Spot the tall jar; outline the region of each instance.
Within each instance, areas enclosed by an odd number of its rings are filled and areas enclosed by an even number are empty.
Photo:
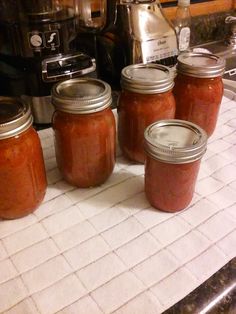
[[[33,119],[29,107],[18,99],[7,97],[0,97],[0,218],[5,219],[12,219],[24,216],[34,211],[43,200],[46,190],[47,182],[42,151],[39,138],[37,133],[32,126]]]
[[[172,93],[172,89],[174,85],[172,71],[165,66],[153,64],[137,64],[133,65],[129,65],[122,70],[121,79],[121,83],[122,89],[118,103],[118,139],[121,150],[124,156],[133,161],[143,163],[145,159],[144,146],[144,131],[147,126],[157,120],[174,118],[175,112],[175,101]]]
[[[210,54],[190,52],[179,54],[177,68],[177,75],[175,81],[174,94],[176,102],[176,119],[183,119],[195,123],[201,127],[207,132],[208,136],[211,136],[216,126],[218,114],[223,94],[223,87],[222,76],[224,73],[225,65],[225,61],[220,57]]]
[[[170,212],[175,212],[183,209],[188,206],[192,199],[199,170],[201,159],[206,150],[207,140],[207,135],[205,131],[195,124],[181,120],[164,120],[156,122],[149,126],[145,131],[145,148],[147,156],[145,166],[145,189],[146,197],[152,206],[160,210]]]
[[[110,107],[112,101],[111,94],[111,89],[108,84],[100,80],[89,78],[75,78],[77,79],[66,80],[55,85],[52,91],[52,101],[56,109],[54,113],[52,121],[55,137],[55,146],[57,165],[65,180],[69,183],[78,187],[85,188],[99,185],[106,181],[112,172],[115,164],[115,144],[116,134],[115,119],[112,111]]]

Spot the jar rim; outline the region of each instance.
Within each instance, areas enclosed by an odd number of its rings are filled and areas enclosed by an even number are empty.
[[[112,102],[111,89],[110,85],[103,81],[98,79],[90,78],[74,78],[57,83],[52,89],[52,103],[57,110],[74,114],[84,114],[96,112],[101,111],[110,106]]]
[[[152,94],[163,93],[168,91],[172,89],[174,85],[174,71],[170,68],[164,65],[148,63],[148,64],[141,63],[139,64],[133,64],[126,67],[122,69],[121,76],[121,88],[137,93],[146,94]]]
[[[8,138],[13,137],[27,130],[33,123],[33,115],[32,117],[30,106],[25,102],[22,99],[14,97],[0,96],[0,110],[2,118],[0,122],[0,140]],[[5,120],[4,118],[5,115]]]
[[[183,52],[178,56],[177,60],[177,64],[176,68],[178,73],[184,74],[195,77],[202,78],[211,78],[218,77],[223,75],[225,70],[225,60],[222,58],[216,55],[208,53],[204,53],[191,51],[186,51],[188,52]]]
[[[166,120],[160,120],[152,124],[147,127],[144,133],[145,143],[145,149],[146,153],[150,155],[155,159],[168,163],[179,164],[185,163],[189,163],[197,160],[201,158],[204,154],[206,150],[207,142],[207,135],[205,131],[197,125],[188,121],[175,119],[170,119]]]

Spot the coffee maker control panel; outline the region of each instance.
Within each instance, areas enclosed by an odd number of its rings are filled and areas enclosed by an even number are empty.
[[[53,51],[60,46],[60,35],[58,30],[51,30],[53,31],[37,32],[38,31],[30,32],[28,33],[28,37],[30,48],[34,50],[40,50],[45,48],[50,50]]]

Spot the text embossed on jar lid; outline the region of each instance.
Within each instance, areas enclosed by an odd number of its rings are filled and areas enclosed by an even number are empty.
[[[144,136],[145,136],[145,146],[146,152],[156,159],[171,163],[186,163],[194,161],[200,159],[206,150],[207,139],[207,135],[205,131],[195,124],[187,121],[174,119],[168,120],[161,120],[152,124],[146,128]]]

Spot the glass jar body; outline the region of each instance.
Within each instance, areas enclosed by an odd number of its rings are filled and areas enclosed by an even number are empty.
[[[20,134],[13,137],[0,140],[0,218],[7,219],[12,219],[24,216],[34,211],[43,200],[46,190],[47,183],[44,163],[42,151],[39,138],[37,132],[31,127]]]
[[[68,183],[84,188],[96,186],[105,182],[112,172],[115,164],[115,146],[116,132],[114,115],[109,107],[103,110],[98,112],[87,114],[73,114],[56,110],[53,116],[53,126],[55,138],[55,147],[57,164],[64,178]]]
[[[200,159],[192,162],[179,164],[174,164],[168,163],[155,159],[147,154],[145,166],[145,190],[146,196],[151,205],[156,208],[163,211],[171,212],[175,212],[183,209],[187,207],[190,203],[192,199],[194,192],[197,176],[199,171],[200,163]]]
[[[219,111],[224,89],[222,79],[221,77],[209,78],[200,78],[188,76],[189,75],[178,74],[175,81],[174,92],[176,103],[176,119],[186,120],[194,123],[200,126],[207,132],[208,136],[211,136],[215,129],[217,121]]]
[[[118,138],[120,147],[122,152],[125,157],[133,161],[144,163],[145,159],[144,146],[144,132],[146,127],[156,121],[163,119],[172,119],[175,115],[175,100],[171,90],[163,93],[153,94],[141,94],[132,92],[127,90],[123,90],[120,96],[118,106]]]

